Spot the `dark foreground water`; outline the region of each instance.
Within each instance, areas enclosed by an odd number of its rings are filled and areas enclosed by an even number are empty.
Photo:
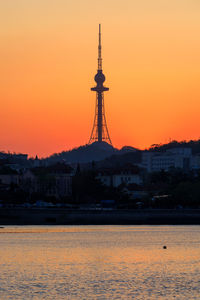
[[[51,226],[25,226],[21,227],[8,226],[0,229],[0,299],[135,299],[200,299],[200,226]],[[165,244],[167,249],[162,249]]]

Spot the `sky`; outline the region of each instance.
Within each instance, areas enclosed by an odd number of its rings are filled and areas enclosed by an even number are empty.
[[[156,143],[166,143],[172,140],[187,140],[200,138],[200,5],[199,0],[63,0],[1,0],[0,5],[0,132],[0,151],[22,152],[34,156],[42,157],[88,143],[93,124],[95,104],[95,93],[89,90],[95,85],[94,78],[97,68],[98,23],[102,25],[102,41],[103,71],[106,76],[105,85],[111,89],[105,93],[105,107],[107,123],[113,145],[118,148],[128,145],[142,149]]]

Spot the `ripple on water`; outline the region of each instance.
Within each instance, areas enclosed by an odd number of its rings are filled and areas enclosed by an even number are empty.
[[[0,234],[0,299],[134,299],[199,299],[200,291],[200,226],[52,226],[34,226],[14,227],[10,226],[0,230],[4,230],[4,234]],[[163,245],[167,245],[167,250],[163,250]]]

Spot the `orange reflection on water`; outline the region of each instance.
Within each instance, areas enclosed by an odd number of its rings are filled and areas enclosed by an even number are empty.
[[[18,299],[34,297],[49,299],[92,299],[118,299],[130,299],[134,298],[141,299],[170,299],[174,297],[181,298],[183,294],[189,299],[198,297],[200,262],[199,246],[200,242],[200,226],[23,226],[19,227],[8,226],[0,229],[0,262],[1,268],[0,279],[1,285],[0,298],[4,299],[11,298]],[[163,249],[163,245],[167,245],[167,250]]]

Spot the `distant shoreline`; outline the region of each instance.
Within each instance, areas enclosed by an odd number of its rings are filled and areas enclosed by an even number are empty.
[[[182,209],[178,210],[172,209],[148,209],[126,210],[111,210],[107,209],[99,210],[71,210],[64,208],[33,208],[29,209],[21,208],[0,208],[0,225],[200,225],[200,209]]]

